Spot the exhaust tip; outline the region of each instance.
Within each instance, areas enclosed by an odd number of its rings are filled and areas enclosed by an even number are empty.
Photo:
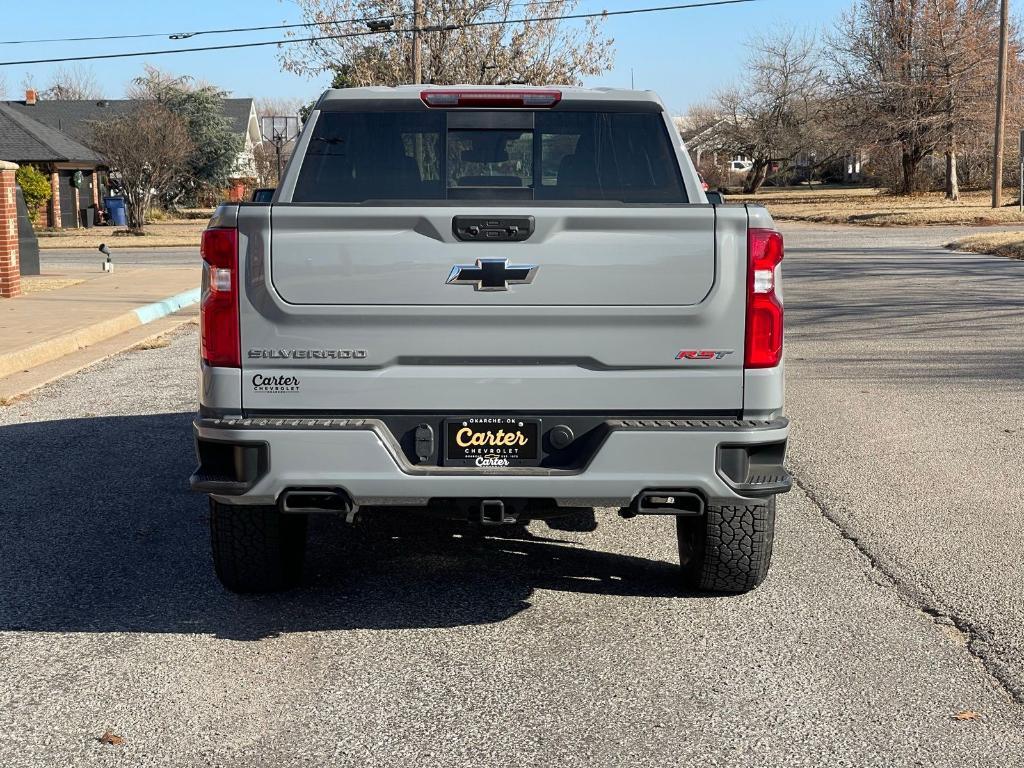
[[[324,513],[347,514],[354,509],[354,505],[348,494],[343,489],[289,489],[282,493],[280,499],[280,508],[282,513]]]
[[[682,489],[646,490],[637,495],[627,512],[624,516],[631,517],[638,515],[658,515],[699,516],[705,513],[705,503],[702,495],[693,491]]]

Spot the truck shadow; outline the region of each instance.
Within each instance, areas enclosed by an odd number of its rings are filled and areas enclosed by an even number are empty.
[[[317,519],[313,523],[305,586],[275,596],[239,597],[224,591],[214,577],[208,548],[206,500],[189,492],[186,479],[194,464],[190,435],[191,414],[171,413],[25,423],[0,427],[0,464],[4,478],[0,509],[0,631],[200,633],[235,639],[258,639],[290,632],[329,629],[431,628],[499,622],[526,610],[535,588],[614,595],[677,597],[675,564],[591,550],[559,539],[560,534],[481,539],[457,538],[443,527],[410,520],[352,528],[332,519]]]

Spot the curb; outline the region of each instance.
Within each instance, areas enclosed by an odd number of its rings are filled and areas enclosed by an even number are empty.
[[[116,317],[61,335],[14,352],[0,355],[0,378],[53,361],[78,350],[166,316],[198,302],[200,298],[200,289],[196,288],[132,310]]]
[[[139,325],[146,324],[160,318],[173,313],[185,307],[200,302],[200,289],[196,288],[132,310],[139,319]]]

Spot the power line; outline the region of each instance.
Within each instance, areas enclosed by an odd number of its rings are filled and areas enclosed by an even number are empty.
[[[204,35],[229,34],[244,32],[328,26],[347,23],[363,23],[375,21],[382,21],[413,17],[416,13],[411,11],[383,15],[319,21],[277,24],[260,26],[211,29],[188,31],[107,35],[21,40],[0,40],[0,45],[12,45],[63,42],[76,42],[155,38],[166,37],[170,39],[187,39]],[[529,0],[525,2],[510,3],[508,7],[521,7],[545,5],[550,0]]]
[[[0,45],[12,45],[37,43],[100,41],[166,37],[172,39],[185,39],[205,35],[286,29],[304,27],[315,27],[346,23],[355,23],[402,18],[412,16],[410,12],[379,16],[328,20],[320,22],[286,23],[282,24],[248,27],[201,30],[190,32],[175,32],[147,33],[38,39],[30,40],[8,40],[0,41]]]
[[[135,57],[238,49],[276,45],[282,45],[385,34],[406,34],[418,31],[410,28],[383,30],[368,30],[337,34],[277,40],[185,48],[156,50],[29,60],[1,61],[0,66],[6,66],[129,58]],[[574,14],[538,16],[515,19],[467,22],[462,24],[435,25],[421,28],[419,32],[450,31],[470,28],[550,21],[573,20],[651,13],[754,2],[759,0],[711,0],[707,2]]]

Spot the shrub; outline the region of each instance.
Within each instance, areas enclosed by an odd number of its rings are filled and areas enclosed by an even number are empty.
[[[19,167],[16,173],[16,183],[21,187],[27,207],[31,213],[37,212],[39,207],[51,198],[52,192],[49,177],[31,165],[24,165]]]
[[[725,188],[728,184],[728,174],[723,170],[722,166],[706,159],[704,159],[702,163],[697,166],[697,171],[701,174],[711,190],[716,190]]]
[[[147,222],[158,222],[167,221],[173,218],[170,212],[158,205],[153,204],[146,216]]]

